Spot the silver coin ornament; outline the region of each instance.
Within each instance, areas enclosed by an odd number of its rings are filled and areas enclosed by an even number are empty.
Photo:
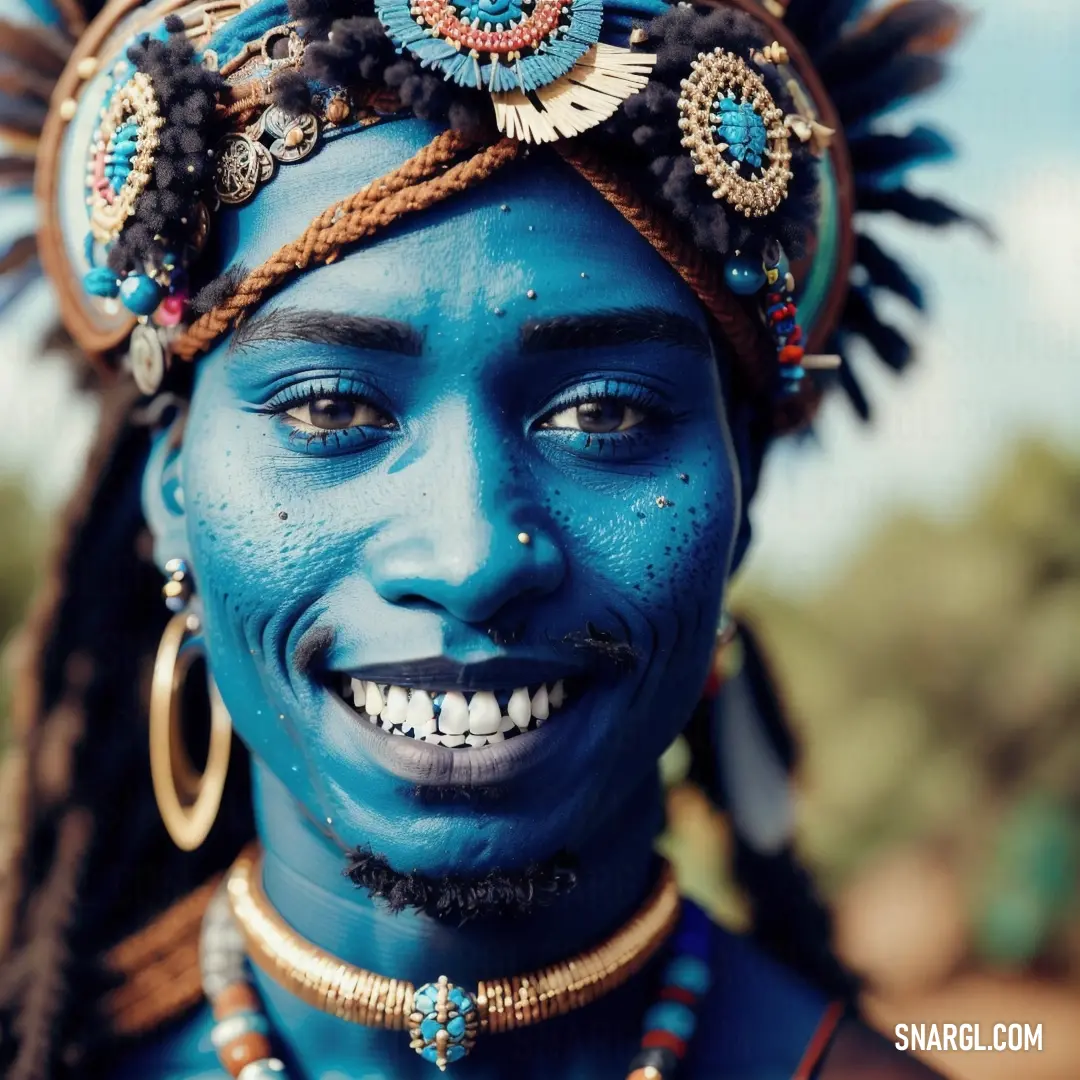
[[[152,395],[157,392],[164,378],[166,367],[165,351],[158,332],[154,327],[144,324],[138,324],[131,335],[128,356],[128,364],[137,387],[143,395]]]

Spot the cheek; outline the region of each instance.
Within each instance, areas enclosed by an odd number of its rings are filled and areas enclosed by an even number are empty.
[[[574,483],[564,475],[550,482],[545,499],[551,518],[571,551],[579,586],[599,597],[609,588],[612,604],[620,602],[648,611],[650,621],[708,622],[705,631],[711,639],[727,572],[738,513],[737,481],[722,427],[708,426],[687,434],[643,473],[617,477],[601,487],[587,483]]]
[[[195,574],[207,611],[211,637],[220,636],[227,622],[248,648],[269,655],[278,652],[297,619],[323,591],[337,568],[332,545],[326,544],[329,502],[313,496],[299,469],[282,468],[268,418],[211,404],[221,393],[208,386],[205,394],[196,393],[185,432],[183,472],[187,524]]]

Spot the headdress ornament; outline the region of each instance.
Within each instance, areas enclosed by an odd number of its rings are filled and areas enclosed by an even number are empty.
[[[920,299],[906,272],[868,238],[853,235],[856,209],[884,210],[940,225],[963,217],[940,202],[912,195],[901,183],[907,167],[948,150],[941,138],[919,127],[906,136],[877,133],[873,121],[895,102],[941,78],[941,53],[962,23],[944,0],[908,0],[861,17],[862,0],[842,0],[823,13],[811,0],[722,0],[670,7],[658,0],[240,0],[112,0],[87,28],[54,12],[53,30],[9,27],[14,68],[29,82],[32,56],[59,77],[37,146],[25,121],[19,150],[37,149],[41,260],[56,284],[64,323],[83,350],[107,363],[124,354],[143,391],[153,392],[175,359],[197,356],[290,274],[334,258],[416,204],[386,204],[403,188],[424,184],[428,203],[451,195],[515,158],[519,144],[549,142],[643,234],[699,295],[731,347],[744,388],[777,404],[773,421],[780,428],[806,421],[820,393],[806,371],[840,365],[839,378],[862,411],[866,406],[843,356],[847,334],[862,334],[891,366],[903,366],[910,352],[904,338],[878,320],[871,301],[877,287]],[[302,167],[323,142],[408,114],[447,125],[448,134],[382,184],[326,211],[286,250],[301,257],[244,274],[234,267],[194,304],[207,275],[201,261],[218,213],[249,200],[284,167]],[[25,267],[26,242],[10,250],[5,269]],[[6,161],[8,177],[28,176],[17,149]],[[60,60],[65,29],[79,35],[65,63]],[[77,243],[74,204],[85,205],[85,228]],[[82,157],[77,181],[69,164]]]

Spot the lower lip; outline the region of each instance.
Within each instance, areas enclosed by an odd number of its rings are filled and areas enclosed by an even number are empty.
[[[564,715],[582,707],[585,699],[580,697],[564,706],[542,728],[524,732],[503,741],[476,748],[449,748],[409,737],[396,736],[363,719],[337,695],[327,690],[335,708],[349,726],[364,753],[389,772],[403,781],[424,786],[492,787],[510,782],[535,766],[557,748],[559,740],[552,737],[565,722],[579,722],[574,717]]]

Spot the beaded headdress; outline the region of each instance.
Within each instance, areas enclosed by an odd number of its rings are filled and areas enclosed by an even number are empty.
[[[402,214],[454,195],[539,144],[566,160],[632,223],[700,297],[734,358],[740,385],[769,408],[774,428],[797,426],[811,415],[825,383],[837,377],[862,412],[867,408],[844,356],[849,335],[865,337],[888,365],[902,368],[910,353],[906,340],[876,317],[873,293],[887,289],[921,306],[921,292],[900,264],[853,227],[857,211],[891,212],[918,222],[946,225],[961,214],[904,186],[907,169],[950,150],[943,138],[921,126],[900,134],[878,130],[878,120],[896,104],[940,80],[943,53],[962,21],[945,0],[901,0],[866,12],[864,0],[721,0],[669,6],[661,0],[292,0],[111,0],[87,26],[68,1],[46,11],[52,26],[0,24],[7,69],[37,100],[8,108],[2,176],[12,194],[26,190],[36,154],[37,248],[57,291],[61,319],[78,347],[100,366],[128,365],[144,393],[154,393],[172,365],[201,355],[292,275],[337,257]],[[230,268],[214,280],[205,254],[218,215],[255,198],[280,169],[303,168],[324,143],[409,115],[442,124],[447,131],[394,173],[314,217],[311,226],[262,268]],[[13,236],[1,268],[26,274],[34,261],[33,241]],[[50,95],[41,74],[57,79]]]

